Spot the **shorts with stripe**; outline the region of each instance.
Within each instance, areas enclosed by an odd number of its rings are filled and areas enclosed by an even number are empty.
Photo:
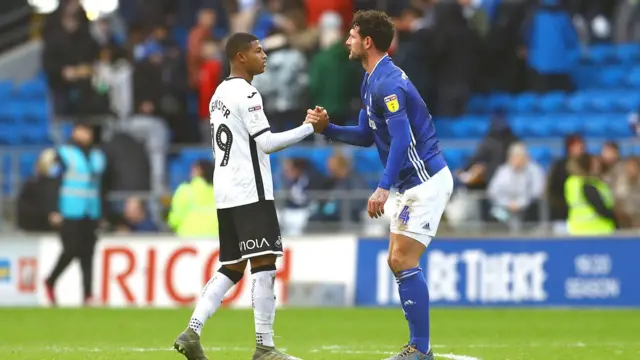
[[[245,205],[217,210],[219,226],[220,256],[220,264],[234,264],[257,256],[270,255],[282,256],[283,252],[281,234],[274,201],[270,200],[263,200]]]

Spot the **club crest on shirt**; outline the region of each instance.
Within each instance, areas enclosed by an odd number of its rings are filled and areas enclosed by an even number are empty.
[[[397,95],[393,94],[388,96],[384,97],[384,101],[389,111],[393,113],[394,112],[398,111],[400,106],[398,100]]]

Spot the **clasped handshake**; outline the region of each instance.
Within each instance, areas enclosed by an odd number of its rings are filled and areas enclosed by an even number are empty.
[[[306,124],[308,123],[312,125],[314,129],[314,132],[319,134],[324,132],[329,123],[329,117],[327,112],[323,107],[316,106],[316,108],[312,110],[312,109],[307,110],[307,114],[304,123]]]

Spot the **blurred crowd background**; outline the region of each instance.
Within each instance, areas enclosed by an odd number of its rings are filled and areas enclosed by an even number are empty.
[[[443,151],[456,178],[456,189],[441,228],[443,232],[564,232],[567,209],[564,187],[572,160],[587,152],[593,156],[592,172],[607,183],[614,195],[616,220],[620,229],[640,228],[640,148],[636,132],[640,102],[640,1],[632,0],[75,0],[25,1],[3,0],[0,10],[0,144],[2,229],[54,230],[51,214],[56,211],[57,181],[49,172],[56,154],[50,150],[69,139],[74,123],[89,123],[94,129],[95,141],[108,157],[104,181],[109,206],[103,221],[104,231],[129,232],[172,231],[180,234],[215,233],[215,209],[212,197],[189,196],[191,189],[211,192],[211,143],[208,121],[208,100],[229,71],[223,51],[226,36],[244,30],[258,35],[268,53],[268,70],[253,81],[261,92],[273,131],[283,131],[302,123],[306,109],[319,104],[327,109],[334,124],[355,124],[360,106],[359,92],[363,71],[360,64],[349,62],[344,42],[356,9],[383,9],[394,19],[397,32],[390,52],[422,94],[434,116]],[[316,134],[297,146],[272,155],[280,219],[285,235],[335,229],[373,233],[384,231],[389,225],[366,219],[366,204],[382,169],[375,149],[359,149],[330,143]],[[36,61],[32,73],[20,75],[29,61]]]

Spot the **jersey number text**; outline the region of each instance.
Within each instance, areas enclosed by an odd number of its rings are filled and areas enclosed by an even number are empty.
[[[233,135],[229,127],[222,123],[218,128],[217,132],[216,132],[214,141],[218,148],[223,152],[222,157],[220,164],[223,167],[228,165],[231,147],[233,142]],[[223,142],[222,134],[225,134],[226,139]]]

